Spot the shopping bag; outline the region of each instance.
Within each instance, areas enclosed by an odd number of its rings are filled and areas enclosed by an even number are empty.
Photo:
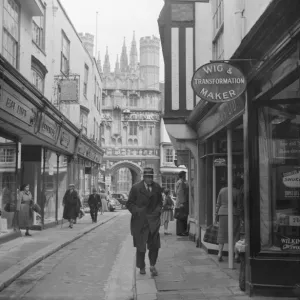
[[[217,224],[215,224],[208,226],[204,235],[203,241],[207,243],[213,244],[217,245],[218,244],[217,239],[219,227]]]
[[[80,219],[85,216],[85,213],[83,209],[82,208],[79,210],[78,217]]]
[[[31,207],[33,211],[41,215],[41,207],[36,203],[34,203]]]
[[[16,209],[16,205],[13,203],[6,203],[4,207],[4,211],[9,212],[14,212]]]

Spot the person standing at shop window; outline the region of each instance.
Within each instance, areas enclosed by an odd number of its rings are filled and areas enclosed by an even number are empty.
[[[187,182],[186,179],[186,173],[185,171],[181,171],[178,175],[179,178],[175,186],[176,201],[175,212],[175,218],[177,219],[176,224],[176,234],[179,236],[187,236],[188,234],[187,230],[188,230],[187,222],[189,210],[189,204],[188,191],[189,187]]]
[[[30,232],[29,234],[29,229],[32,227],[33,223],[33,212],[32,208],[33,202],[33,198],[31,193],[29,184],[23,184],[20,189],[19,197],[20,205],[19,219],[20,225],[19,223],[20,228],[24,228],[26,229],[25,236],[31,236]]]
[[[170,235],[173,234],[168,232],[168,228],[169,222],[174,220],[173,211],[174,203],[170,195],[170,190],[166,188],[163,193],[164,193],[163,200],[163,207],[161,217],[161,226],[164,226],[164,235]]]
[[[219,222],[219,228],[218,232],[217,241],[219,245],[218,259],[220,262],[223,261],[223,257],[222,257],[224,245],[228,243],[228,186],[221,188],[217,199],[216,212],[216,218]],[[240,196],[241,198],[240,188],[242,184],[241,178],[234,177],[233,180],[232,196],[233,202],[233,250],[235,245],[235,244],[239,239],[240,229],[239,206],[241,202]],[[235,252],[235,259],[237,262],[238,257]]]
[[[63,218],[69,221],[69,228],[73,228],[73,225],[77,217],[78,217],[81,206],[81,202],[77,190],[75,190],[75,186],[74,184],[70,184],[68,189],[65,194],[63,198],[63,203],[64,209],[63,214]]]
[[[20,224],[19,220],[20,216],[19,218],[21,203],[20,195],[20,191],[21,190],[17,189],[16,198],[16,206],[13,219],[13,225],[14,231],[20,230]]]
[[[97,219],[99,208],[101,205],[102,207],[101,199],[99,194],[97,194],[97,189],[94,187],[92,190],[93,193],[89,196],[88,201],[88,202],[90,209],[90,213],[92,220],[93,223],[97,223]]]

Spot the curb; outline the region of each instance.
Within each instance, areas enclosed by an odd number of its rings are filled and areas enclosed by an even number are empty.
[[[76,236],[62,243],[55,243],[44,248],[13,266],[0,274],[0,292],[8,286],[19,277],[25,273],[34,266],[46,258],[68,245],[95,229],[104,224],[117,217],[119,215],[116,215],[96,225],[92,225],[91,227],[85,228],[78,232]]]
[[[133,270],[133,289],[132,287],[133,293],[133,300],[137,300],[137,295],[136,280],[136,254],[134,255]]]

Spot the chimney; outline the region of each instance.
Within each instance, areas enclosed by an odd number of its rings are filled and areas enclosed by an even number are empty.
[[[94,57],[94,35],[87,33],[86,32],[84,36],[83,33],[79,33],[79,36],[84,46],[91,56]]]

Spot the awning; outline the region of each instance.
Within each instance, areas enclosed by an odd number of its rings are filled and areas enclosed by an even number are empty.
[[[192,129],[186,124],[165,124],[167,131],[171,139],[171,137],[172,137],[176,139],[183,140],[192,140],[197,139],[197,135],[195,131]]]
[[[162,174],[166,173],[177,174],[182,171],[186,171],[188,170],[184,167],[162,167],[161,166],[160,171]]]

